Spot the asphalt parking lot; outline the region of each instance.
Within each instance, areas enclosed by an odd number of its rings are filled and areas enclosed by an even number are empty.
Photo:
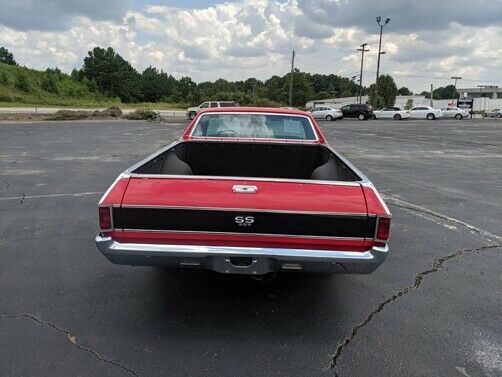
[[[332,376],[491,376],[502,376],[502,199],[502,122],[497,120],[430,121],[341,121],[320,124],[331,144],[360,168],[384,195],[393,214],[391,252],[386,262],[372,275],[315,275],[285,274],[266,284],[239,277],[192,271],[164,271],[154,268],[117,266],[110,263],[95,249],[94,238],[97,228],[97,201],[121,170],[179,137],[185,122],[165,124],[134,121],[0,124],[0,376]]]

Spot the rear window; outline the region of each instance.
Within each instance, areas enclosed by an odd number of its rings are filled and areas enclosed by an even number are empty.
[[[307,140],[316,140],[315,133],[308,118],[300,116],[289,115],[243,114],[205,114],[201,116],[191,136],[208,137],[249,138],[267,138],[284,139]]]

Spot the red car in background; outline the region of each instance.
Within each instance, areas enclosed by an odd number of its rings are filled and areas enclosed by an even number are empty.
[[[180,140],[160,150],[122,173],[107,191],[99,203],[100,232],[95,239],[98,248],[111,262],[119,264],[202,268],[230,274],[248,274],[258,276],[281,271],[371,273],[386,259],[388,251],[390,212],[372,183],[358,170],[329,146],[314,119],[307,113],[292,109],[235,107],[210,109],[200,112],[189,125]]]

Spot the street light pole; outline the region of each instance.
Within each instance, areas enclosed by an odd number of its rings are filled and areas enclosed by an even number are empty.
[[[451,79],[454,80],[454,98],[452,100],[452,107],[454,104],[454,100],[457,94],[457,89],[456,91],[457,84],[457,80],[461,80],[462,78],[463,77],[456,76],[452,76]]]
[[[376,76],[375,89],[375,98],[377,102],[378,100],[378,82],[380,66],[380,59],[382,54],[381,49],[382,40],[383,28],[390,22],[390,18],[387,18],[383,24],[381,24],[381,15],[376,18],[377,23],[380,27],[379,47],[378,51],[377,66]]]
[[[362,86],[363,71],[364,57],[364,53],[369,51],[369,49],[366,49],[367,43],[363,43],[360,48],[357,49],[357,51],[361,51],[361,64],[359,82],[360,86],[359,95],[359,103],[362,103],[362,91],[363,93]]]

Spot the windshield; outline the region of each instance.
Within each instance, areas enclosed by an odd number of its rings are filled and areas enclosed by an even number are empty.
[[[307,117],[290,115],[241,114],[231,113],[226,114],[206,114],[201,116],[191,136],[208,137],[251,138],[299,139],[300,140],[317,140],[311,124]]]

